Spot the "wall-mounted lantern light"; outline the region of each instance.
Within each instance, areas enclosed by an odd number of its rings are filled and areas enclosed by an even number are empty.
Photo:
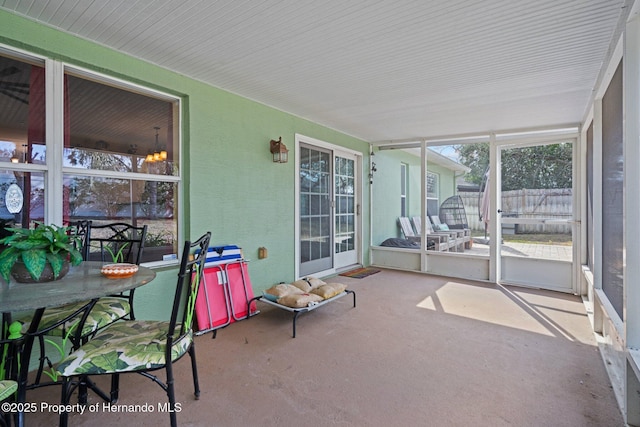
[[[273,140],[270,141],[270,151],[273,157],[273,162],[278,163],[288,163],[288,150],[281,140],[281,136],[277,141]]]

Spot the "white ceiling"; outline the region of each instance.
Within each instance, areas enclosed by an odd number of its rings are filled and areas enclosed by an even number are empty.
[[[221,88],[368,141],[395,140],[535,127],[575,125],[583,119],[602,66],[618,36],[616,30],[633,0],[302,0],[229,0],[223,1],[175,0],[0,0],[0,7]]]

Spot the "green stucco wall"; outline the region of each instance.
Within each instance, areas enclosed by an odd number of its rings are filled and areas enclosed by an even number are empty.
[[[295,159],[294,134],[300,134],[363,153],[363,176],[368,174],[368,143],[300,118],[232,94],[112,50],[0,10],[0,44],[22,50],[183,97],[183,143],[184,225],[187,238],[195,238],[207,231],[212,231],[212,245],[236,244],[243,248],[245,258],[250,260],[249,271],[254,291],[258,293],[275,283],[294,280],[295,265],[294,246],[295,162],[273,164],[269,150],[269,141],[280,137],[289,149],[290,159]],[[158,269],[158,278],[138,291],[136,298],[136,313],[139,318],[162,318],[169,310],[176,269]],[[369,197],[368,180],[363,178],[363,219],[364,265],[368,264]],[[268,258],[258,261],[257,252],[262,245],[268,249]]]
[[[400,191],[401,185],[401,163],[408,165],[407,216],[421,216],[421,158],[414,154],[401,150],[375,150],[373,160],[376,164],[377,171],[374,175],[374,179],[372,195],[372,245],[378,245],[388,238],[399,237],[404,237],[397,221],[401,213]],[[456,193],[454,171],[427,161],[428,171],[438,174],[439,178],[439,204]]]
[[[400,150],[384,150],[375,152],[373,160],[376,164],[377,172],[374,173],[373,181],[372,202],[372,243],[377,246],[386,239],[392,237],[402,237],[401,231],[397,224],[397,219],[401,213],[400,193],[401,185],[401,164],[405,162],[408,166],[408,200],[409,212],[415,211],[420,212],[420,158]]]

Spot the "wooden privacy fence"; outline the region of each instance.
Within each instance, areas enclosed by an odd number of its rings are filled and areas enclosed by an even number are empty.
[[[520,218],[546,218],[570,220],[572,216],[572,189],[521,189],[523,190],[502,191],[501,209],[503,217]],[[481,195],[475,190],[474,192],[458,192],[464,204],[470,229],[475,230],[484,230],[484,222],[479,221],[478,206],[481,201]],[[516,233],[557,233],[562,234],[571,233],[571,224],[517,224]],[[496,218],[493,212],[489,218]]]

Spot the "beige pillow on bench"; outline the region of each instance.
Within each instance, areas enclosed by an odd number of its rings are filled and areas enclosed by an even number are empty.
[[[346,290],[346,285],[338,283],[327,283],[314,289],[310,291],[313,293],[325,299],[329,299],[341,293]]]
[[[319,279],[311,277],[308,277],[292,282],[292,285],[307,293],[316,288],[320,286],[325,284],[325,282]]]
[[[321,302],[324,299],[320,296],[315,294],[306,293],[294,294],[293,293],[284,296],[278,299],[276,303],[283,305],[294,308],[299,308],[308,307],[309,304]]]
[[[266,290],[264,292],[274,296],[280,298],[286,295],[293,294],[300,294],[304,292],[296,287],[290,284],[286,284],[277,284]]]

